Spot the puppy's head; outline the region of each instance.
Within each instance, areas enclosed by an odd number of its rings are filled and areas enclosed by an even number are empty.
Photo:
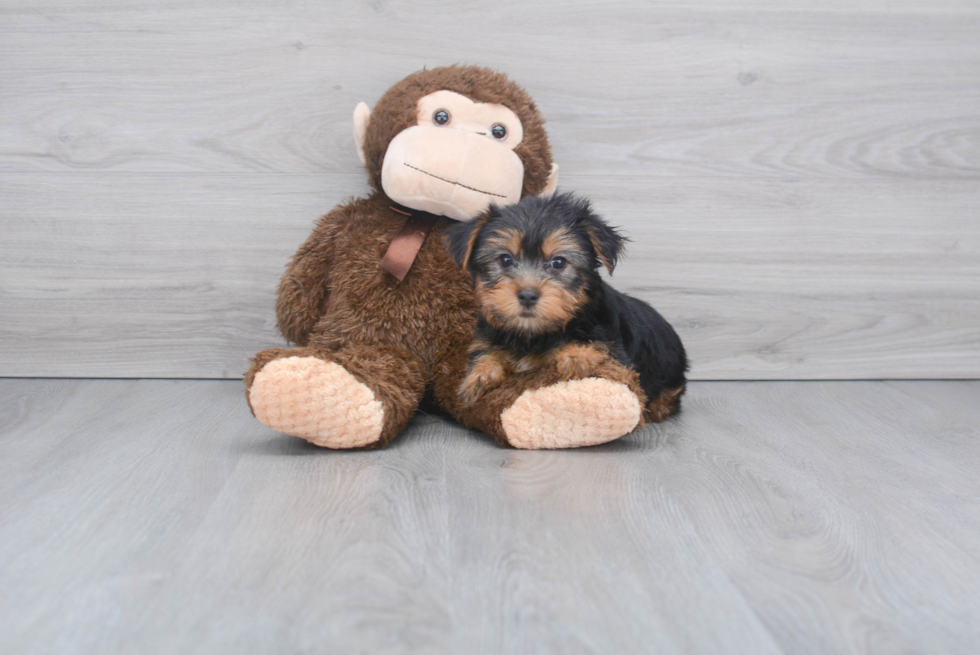
[[[497,328],[529,336],[561,330],[589,301],[600,283],[599,268],[604,265],[611,273],[623,249],[625,239],[592,211],[588,201],[569,194],[558,194],[551,197],[530,197],[517,204],[501,208],[494,206],[475,220],[455,225],[448,232],[450,251],[457,263],[474,278],[477,302],[486,320]]]

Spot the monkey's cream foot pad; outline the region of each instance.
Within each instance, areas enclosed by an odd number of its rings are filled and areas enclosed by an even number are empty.
[[[614,440],[631,432],[639,423],[641,416],[641,406],[635,394],[624,384],[597,378],[560,382],[550,386],[524,392],[501,416],[504,431],[509,443],[516,448],[535,449],[573,448],[601,444]]]
[[[265,425],[280,432],[302,438],[318,446],[337,449],[361,447],[376,442],[380,437],[384,420],[384,409],[372,391],[338,364],[311,357],[289,357],[271,361],[256,374],[249,392],[249,399],[256,418]]]

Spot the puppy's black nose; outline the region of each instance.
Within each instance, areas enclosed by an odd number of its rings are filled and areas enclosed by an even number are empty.
[[[525,307],[530,307],[536,304],[540,296],[539,292],[529,287],[518,292],[517,296],[521,305]]]

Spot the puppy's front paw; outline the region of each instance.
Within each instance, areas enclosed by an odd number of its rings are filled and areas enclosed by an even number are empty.
[[[561,380],[568,380],[581,379],[592,376],[596,370],[606,358],[607,353],[590,344],[570,344],[562,347],[554,353],[554,363]]]
[[[487,391],[500,385],[506,375],[506,368],[493,357],[487,356],[476,361],[459,388],[458,395],[462,404],[467,407],[471,406]]]

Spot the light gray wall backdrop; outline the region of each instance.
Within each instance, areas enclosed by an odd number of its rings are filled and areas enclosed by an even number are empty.
[[[321,213],[368,188],[354,152],[350,114],[360,99],[372,104],[390,85],[416,69],[460,62],[497,67],[530,90],[545,115],[564,189],[591,195],[598,209],[633,238],[629,255],[612,283],[653,303],[676,326],[690,349],[693,379],[979,377],[980,361],[980,6],[973,2],[854,0],[807,5],[761,1],[627,2],[449,2],[97,1],[0,0],[0,376],[237,377],[253,352],[283,343],[274,328],[274,291],[285,264]]]

